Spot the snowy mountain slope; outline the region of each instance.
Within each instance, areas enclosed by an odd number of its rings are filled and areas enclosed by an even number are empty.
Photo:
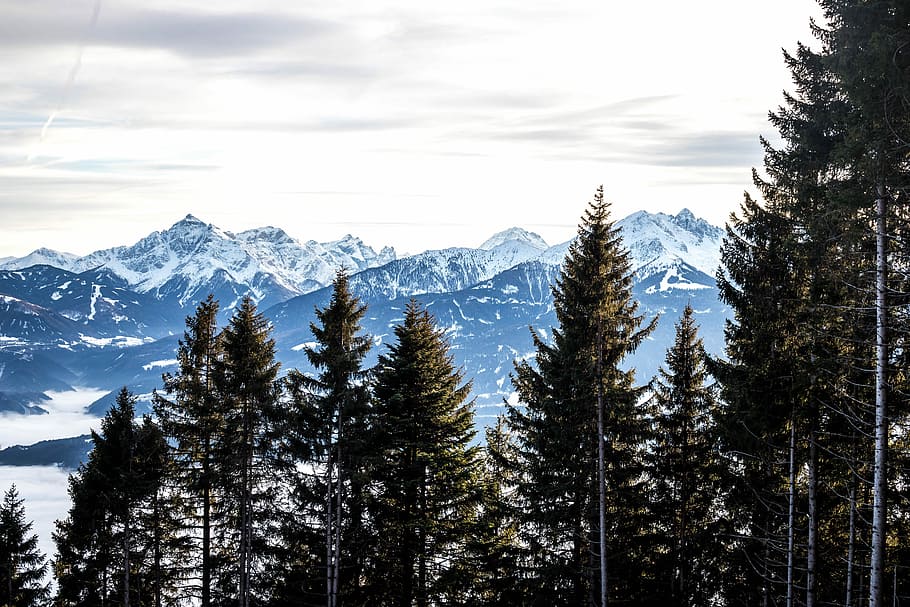
[[[82,335],[97,338],[121,336],[140,337],[160,337],[168,334],[172,326],[182,318],[174,310],[150,297],[130,290],[125,280],[107,269],[99,268],[78,274],[47,265],[37,265],[19,270],[0,270],[0,293],[32,305],[31,312],[44,320],[40,323],[13,322],[12,310],[0,315],[0,336],[34,339],[41,333],[45,341],[78,341]],[[57,315],[71,322],[63,322]]]
[[[542,251],[546,250],[549,246],[542,237],[535,233],[531,232],[519,227],[513,227],[506,230],[496,233],[482,244],[478,247],[483,250],[490,250],[495,249],[506,243],[514,243],[518,245],[525,245],[537,250]]]
[[[636,212],[616,222],[615,226],[620,230],[624,247],[629,251],[638,280],[644,280],[655,274],[669,270],[684,264],[708,276],[713,276],[720,264],[720,247],[725,233],[723,229],[712,225],[694,215],[687,209],[682,209],[676,216],[660,213],[653,214],[643,211]],[[545,263],[561,264],[567,253],[572,240],[546,249],[537,259]],[[710,284],[715,284],[712,278]]]
[[[67,340],[75,340],[78,336],[78,325],[73,321],[53,311],[23,299],[0,293],[0,346],[19,345],[23,346],[44,344]]]
[[[32,414],[42,414],[47,412],[39,406],[48,399],[46,391],[69,391],[78,378],[73,371],[56,361],[51,354],[54,350],[43,350],[32,347],[23,347],[8,346],[0,351],[0,412]]]
[[[546,247],[546,243],[538,236],[515,228],[497,234],[478,249],[454,248],[434,250],[395,260],[383,266],[366,270],[350,277],[351,288],[365,299],[392,299],[428,293],[444,293],[460,290],[489,279],[501,272],[539,256]]]
[[[76,264],[79,258],[75,255],[68,253],[55,251],[47,248],[40,248],[27,255],[19,258],[13,257],[8,257],[0,259],[0,268],[4,269],[15,270],[21,269],[37,265],[47,265],[72,271],[76,268]]]
[[[133,245],[100,250],[79,259],[42,248],[24,258],[9,260],[0,264],[0,268],[19,269],[37,261],[79,273],[101,266],[122,277],[133,290],[163,300],[175,301],[180,308],[191,308],[211,292],[221,301],[224,309],[229,310],[247,292],[261,305],[270,305],[329,284],[337,268],[345,267],[354,272],[386,263],[395,258],[394,250],[386,247],[378,254],[352,235],[338,241],[320,244],[313,241],[302,244],[277,228],[269,227],[249,230],[236,235],[188,215],[165,231],[152,233]]]

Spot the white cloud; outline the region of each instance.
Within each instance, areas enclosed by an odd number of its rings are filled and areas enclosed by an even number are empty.
[[[618,214],[645,208],[674,212],[683,206],[721,223],[751,187],[750,169],[761,162],[758,134],[770,134],[765,112],[777,106],[789,81],[779,50],[809,39],[809,16],[818,11],[812,0],[774,0],[752,8],[723,1],[638,3],[467,1],[442,7],[412,0],[371,3],[183,2],[103,2],[93,24],[97,0],[1,2],[0,46],[10,59],[0,66],[0,205],[9,234],[0,241],[0,255],[23,255],[40,245],[79,253],[131,242],[153,230],[164,228],[189,212],[231,231],[278,223],[296,238],[327,241],[351,231],[375,245],[391,244],[402,250],[475,243],[507,225],[526,225],[554,242],[570,237],[587,198],[603,182]],[[42,139],[41,131],[52,111],[57,115]]]
[[[44,440],[72,437],[87,433],[92,429],[100,429],[100,418],[87,414],[84,408],[109,392],[105,390],[82,389],[71,392],[48,392],[52,400],[36,404],[48,411],[48,415],[0,414],[0,449],[13,445],[29,445]]]

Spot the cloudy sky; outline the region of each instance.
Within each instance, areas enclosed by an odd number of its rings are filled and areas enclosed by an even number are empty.
[[[352,232],[376,248],[389,244],[403,253],[455,245],[476,246],[494,232],[518,224],[555,243],[568,239],[596,186],[603,183],[618,218],[638,209],[676,213],[683,206],[720,225],[751,187],[750,170],[762,163],[758,135],[774,136],[766,118],[790,83],[780,51],[811,40],[809,18],[818,11],[813,0],[607,2],[592,0],[463,0],[444,4],[416,0],[282,1],[0,0],[0,256],[21,256],[42,245],[79,254],[135,241],[152,231],[167,228],[189,212],[232,232],[265,225],[280,226],[297,239],[328,241]]]

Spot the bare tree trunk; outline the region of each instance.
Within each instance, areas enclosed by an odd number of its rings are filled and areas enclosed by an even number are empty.
[[[153,554],[154,570],[154,603],[156,607],[162,607],[162,581],[161,576],[162,554],[161,545],[162,539],[161,534],[162,518],[161,507],[160,490],[156,490],[153,507],[153,519],[155,522]]]
[[[427,539],[427,469],[425,463],[422,467],[422,476],[420,488],[420,524],[418,534],[419,539],[418,574],[418,591],[416,599],[417,607],[427,607],[429,604],[428,600]]]
[[[130,523],[131,511],[129,498],[127,498],[124,510],[123,551],[123,607],[130,607],[130,558],[131,528]],[[133,481],[132,474],[132,467],[134,456],[133,446],[134,440],[132,429],[133,419],[128,420],[129,428],[127,439],[129,443],[127,454],[127,472],[129,481]],[[127,491],[133,490],[130,486]]]
[[[242,471],[241,524],[240,553],[239,563],[240,575],[240,594],[239,599],[240,607],[249,607],[250,603],[251,542],[252,528],[252,479],[253,441],[251,404],[244,403],[244,450]]]
[[[818,536],[818,501],[817,497],[818,483],[818,456],[816,443],[817,439],[817,410],[813,407],[810,424],[808,466],[808,523],[807,556],[806,601],[806,607],[815,607],[816,599],[816,580]]]
[[[327,450],[326,483],[325,520],[326,562],[326,577],[327,607],[335,607],[333,591],[335,571],[334,567],[333,540],[333,488],[334,452],[331,446],[331,438]]]
[[[869,607],[883,607],[884,564],[886,512],[886,460],[888,444],[888,427],[886,401],[887,325],[887,313],[886,290],[887,275],[886,218],[886,204],[884,187],[879,185],[876,203],[876,346],[875,389],[876,394],[875,413],[873,500],[869,601]]]
[[[210,465],[211,449],[210,438],[207,434],[204,440],[202,495],[203,502],[202,521],[202,549],[201,562],[202,570],[201,607],[210,607],[211,601],[211,476]]]
[[[599,506],[599,544],[600,586],[600,607],[606,607],[608,603],[608,589],[606,543],[606,507],[605,484],[605,470],[603,396],[602,367],[603,346],[602,339],[602,321],[598,312],[597,339],[597,414],[598,472]]]
[[[128,517],[124,524],[123,549],[123,607],[130,607],[130,551],[129,547],[130,541],[130,525],[129,525]]]
[[[343,484],[342,473],[342,414],[341,407],[339,407],[337,430],[337,472],[336,509],[334,543],[334,574],[332,580],[332,607],[337,606],[339,584],[339,580],[341,572],[341,552],[340,545],[341,541],[342,497]]]
[[[849,529],[847,558],[846,589],[845,607],[852,607],[853,599],[854,566],[856,533],[856,477],[853,473],[850,495]]]
[[[789,511],[787,537],[788,537],[787,558],[787,574],[786,607],[793,607],[794,595],[794,555],[795,527],[795,484],[796,480],[795,453],[795,449],[796,437],[794,419],[795,416],[791,413],[791,427],[789,449],[789,474],[788,507]]]

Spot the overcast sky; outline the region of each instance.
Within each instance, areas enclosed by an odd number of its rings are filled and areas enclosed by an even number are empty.
[[[683,206],[719,225],[738,207],[744,190],[752,191],[750,171],[762,163],[758,135],[774,136],[766,120],[791,84],[780,51],[811,40],[809,18],[819,10],[812,0],[608,2],[593,0],[462,0],[443,4],[421,0],[271,1],[0,0],[0,256],[21,256],[40,246],[81,254],[138,240],[152,231],[166,228],[189,213],[232,232],[272,224],[301,240],[331,241],[351,232],[375,248],[390,244],[401,252],[480,243],[494,232],[515,225],[536,231],[552,244],[571,238],[585,203],[602,183],[618,218],[639,209],[677,213]]]

